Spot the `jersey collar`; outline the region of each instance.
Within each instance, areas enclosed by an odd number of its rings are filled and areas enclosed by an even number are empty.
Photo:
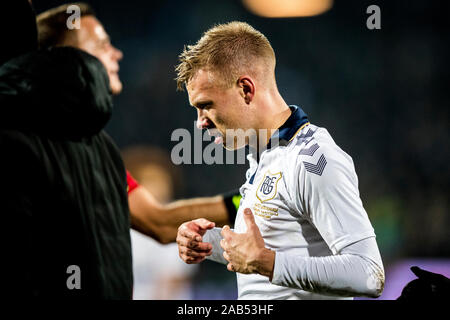
[[[245,148],[249,154],[249,161],[253,160],[258,164],[260,155],[264,150],[270,149],[279,145],[283,146],[288,144],[303,127],[310,123],[305,112],[299,107],[295,105],[290,105],[289,107],[291,110],[291,115],[279,129],[273,134],[268,143],[266,147],[262,150],[257,151],[257,150],[252,148],[247,145]]]
[[[290,142],[293,138],[305,125],[310,124],[306,113],[299,107],[295,105],[290,105],[289,107],[292,112],[290,116],[286,121],[271,138],[269,141],[267,148],[271,148],[275,145],[273,141],[279,141],[279,145],[285,145]]]
[[[290,105],[289,107],[291,110],[291,115],[285,122],[276,132],[270,139],[266,148],[266,149],[258,151],[252,148],[250,148],[247,144],[246,148],[249,153],[248,159],[252,167],[252,162],[258,167],[260,155],[264,150],[281,145],[287,145],[296,135],[300,131],[307,125],[309,124],[308,118],[305,112],[299,107],[295,105]],[[258,169],[257,168],[253,174],[250,179],[250,184],[252,184],[255,176]]]

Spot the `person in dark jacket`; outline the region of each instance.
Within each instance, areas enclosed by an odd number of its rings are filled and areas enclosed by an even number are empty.
[[[101,62],[89,54],[74,48],[58,48],[36,51],[36,32],[35,17],[27,0],[8,1],[8,20],[1,20],[0,33],[9,33],[0,58],[0,167],[3,171],[0,198],[3,230],[13,229],[17,232],[4,243],[3,260],[7,267],[7,276],[14,281],[12,287],[4,288],[12,296],[48,298],[130,299],[132,294],[132,275],[129,212],[127,198],[126,173],[118,149],[103,129],[112,114],[112,98],[107,74]]]
[[[175,201],[168,204],[159,203],[153,195],[143,186],[133,179],[132,175],[128,173],[130,217],[132,228],[164,244],[175,242],[178,228],[183,222],[194,219],[200,216],[215,222],[217,226],[233,225],[237,211],[236,206],[240,198],[239,190],[234,190],[227,193],[210,197],[200,197],[192,199],[184,199]],[[96,57],[102,62],[108,74],[113,95],[118,95],[122,90],[122,84],[119,74],[119,63],[123,56],[122,52],[113,45],[109,36],[100,20],[96,17],[95,12],[89,4],[80,2],[63,4],[40,13],[37,18],[39,44],[41,48],[69,46],[84,50]],[[74,7],[78,8],[80,28],[67,29],[67,22],[70,18]]]

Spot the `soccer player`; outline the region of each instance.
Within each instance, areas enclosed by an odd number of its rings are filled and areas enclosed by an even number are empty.
[[[240,198],[238,192],[232,192],[222,195],[177,201],[167,205],[161,204],[127,172],[128,192],[128,197],[131,215],[131,224],[134,229],[147,235],[162,243],[175,242],[178,226],[185,221],[201,217],[205,217],[220,225],[232,223],[236,212],[236,207],[233,203],[233,199]],[[39,44],[41,48],[46,48],[60,46],[71,46],[85,51],[98,58],[103,64],[108,74],[112,93],[116,95],[122,91],[122,83],[119,77],[119,61],[123,58],[123,53],[111,44],[110,38],[100,21],[96,18],[94,10],[87,3],[68,3],[38,14],[37,19]],[[67,21],[71,14],[66,11],[72,5],[76,5],[80,10],[80,29],[68,29]]]
[[[198,122],[217,137],[215,141],[233,150],[249,145],[249,168],[246,174],[246,181],[240,189],[242,197],[233,231],[227,226],[220,230],[206,219],[189,221],[180,226],[177,238],[180,256],[186,263],[198,263],[207,258],[227,265],[227,269],[237,273],[239,299],[347,299],[356,296],[378,297],[384,288],[384,271],[374,232],[359,195],[357,177],[352,159],[336,144],[327,130],[310,123],[306,114],[300,107],[287,104],[278,91],[275,78],[275,54],[267,38],[248,24],[241,22],[232,22],[216,26],[207,31],[195,45],[187,46],[180,56],[180,64],[176,67],[178,87],[187,89],[190,104],[197,109]]]

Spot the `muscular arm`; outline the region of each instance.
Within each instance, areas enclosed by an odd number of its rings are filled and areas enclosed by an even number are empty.
[[[162,243],[167,243],[174,242],[176,238],[178,228],[183,222],[200,218],[205,218],[216,223],[218,226],[229,224],[229,214],[223,196],[206,197],[175,201],[175,202],[165,205],[160,204],[144,187],[140,186],[129,193],[129,203],[131,215],[131,224],[132,228],[157,240]]]

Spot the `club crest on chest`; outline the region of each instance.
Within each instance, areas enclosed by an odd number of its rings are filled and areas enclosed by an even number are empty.
[[[278,191],[277,186],[278,182],[282,179],[282,173],[280,172],[274,174],[269,171],[266,171],[257,188],[256,192],[256,196],[261,202],[265,202],[270,200],[274,198],[277,194]]]

